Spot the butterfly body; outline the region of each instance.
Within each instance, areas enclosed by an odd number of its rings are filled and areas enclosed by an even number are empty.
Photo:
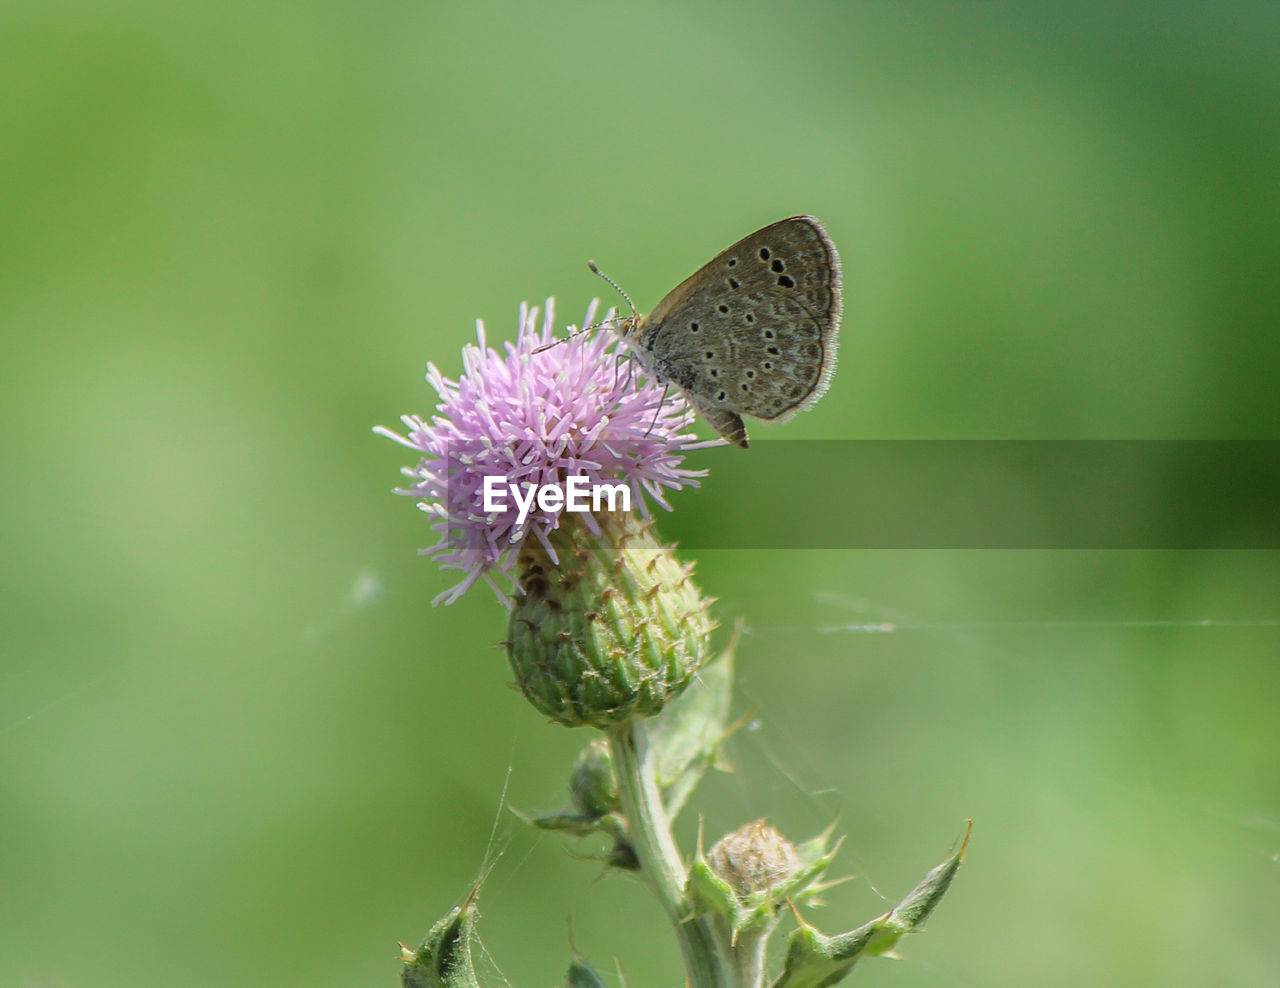
[[[840,264],[836,249],[820,223],[811,216],[796,216],[768,225],[727,248],[670,292],[647,317],[636,315],[615,326],[643,367],[660,381],[673,385],[724,439],[746,449],[748,442],[743,416],[781,422],[814,404],[827,389],[834,369],[841,302]]]

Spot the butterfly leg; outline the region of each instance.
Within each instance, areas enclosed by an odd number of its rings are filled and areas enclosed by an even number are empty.
[[[615,357],[615,374],[613,384],[614,393],[618,392],[619,388],[618,368],[625,363],[629,365],[636,359],[634,355],[628,348],[619,353]],[[628,377],[625,383],[628,389],[631,387],[633,370],[628,366]]]
[[[658,419],[665,404],[670,390],[670,385],[665,385],[661,398],[656,405],[653,419],[645,435],[647,437],[657,425]]]

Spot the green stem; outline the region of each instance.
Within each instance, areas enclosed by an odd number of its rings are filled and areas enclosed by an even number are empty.
[[[736,979],[721,957],[714,933],[704,918],[691,917],[684,893],[687,875],[683,860],[671,834],[670,823],[661,794],[650,754],[646,719],[635,719],[609,732],[608,737],[624,815],[628,821],[630,837],[643,871],[672,923],[681,947],[690,988],[735,988]]]
[[[739,985],[743,988],[761,988],[764,983],[764,966],[767,943],[773,924],[766,927],[758,927],[741,932],[737,942],[732,948],[732,957]]]

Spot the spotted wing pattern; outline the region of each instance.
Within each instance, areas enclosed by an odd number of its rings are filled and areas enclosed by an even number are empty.
[[[641,362],[659,377],[675,385],[723,438],[744,447],[748,444],[742,415],[779,422],[815,403],[827,389],[834,369],[841,302],[839,257],[821,224],[811,216],[797,216],[768,225],[725,250],[666,296],[648,317],[627,328]]]

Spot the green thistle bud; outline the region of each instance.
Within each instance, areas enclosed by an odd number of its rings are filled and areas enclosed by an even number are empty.
[[[620,811],[621,806],[618,787],[607,742],[596,736],[579,754],[570,779],[570,792],[574,808],[584,817],[597,819]]]
[[[571,806],[559,812],[534,816],[519,815],[535,826],[544,830],[558,831],[581,837],[602,832],[612,840],[612,849],[601,860],[614,867],[632,870],[639,868],[631,842],[626,819],[621,813],[620,795],[608,743],[604,738],[596,737],[579,753],[570,781]]]
[[[662,546],[653,536],[651,523],[622,512],[592,515],[600,530],[592,533],[583,514],[566,514],[548,539],[555,557],[536,539],[526,540],[518,556],[517,573],[522,592],[511,612],[508,655],[518,688],[541,713],[566,726],[588,724],[605,730],[635,718],[653,716],[683,691],[708,655],[708,638],[713,625],[707,613],[711,601],[703,600],[691,579],[691,569],[676,562],[672,546]]]
[[[620,815],[621,806],[618,786],[607,741],[597,736],[583,748],[576,761],[569,782],[571,805],[558,812],[525,818],[541,829],[564,831],[581,837],[601,830],[621,837],[625,830],[625,824]]]

